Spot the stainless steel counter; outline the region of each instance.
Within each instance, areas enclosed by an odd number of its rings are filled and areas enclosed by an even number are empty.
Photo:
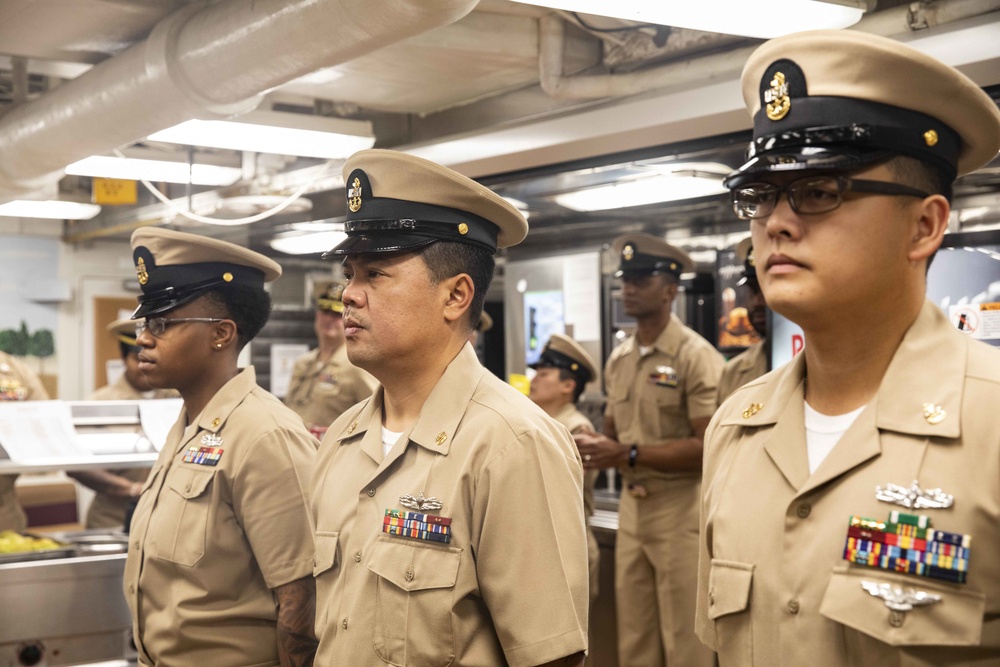
[[[126,554],[122,552],[99,555],[82,555],[46,560],[31,560],[0,564],[0,667],[28,665],[59,666],[104,663],[126,665],[135,652],[131,645],[131,618],[121,588]]]

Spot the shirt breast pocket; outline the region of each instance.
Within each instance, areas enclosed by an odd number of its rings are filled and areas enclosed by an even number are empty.
[[[948,664],[964,664],[962,648],[979,647],[982,637],[986,598],[983,593],[963,585],[936,581],[931,579],[845,565],[835,567],[822,600],[819,613],[843,626],[847,652],[852,664],[869,664],[911,666],[930,664],[943,664],[944,656],[949,656]],[[929,604],[911,604],[911,610],[890,609],[885,599],[899,593],[905,597],[920,591],[937,597]],[[899,600],[890,600],[894,606],[900,607]],[[870,589],[876,590],[882,597],[872,594]]]
[[[367,567],[377,576],[373,647],[381,659],[392,664],[404,664],[443,666],[452,664],[455,656],[455,644],[452,611],[462,549],[405,542],[398,538],[379,538]]]
[[[649,388],[641,400],[640,415],[642,422],[643,432],[654,438],[661,438],[680,437],[688,432],[689,424],[682,400],[683,395],[680,387],[664,387],[658,386]]]
[[[203,470],[180,466],[167,472],[163,487],[157,499],[151,517],[147,540],[147,548],[149,556],[185,566],[193,566],[205,555],[208,527],[211,505],[211,484],[216,474],[216,470]]]
[[[720,664],[732,660],[737,664],[752,663],[753,650],[750,599],[754,566],[750,564],[713,559],[710,568],[708,599],[708,616],[715,624]]]

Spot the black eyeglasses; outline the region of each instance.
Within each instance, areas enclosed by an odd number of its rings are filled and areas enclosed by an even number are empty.
[[[147,328],[153,337],[158,337],[162,335],[170,325],[174,324],[192,322],[214,323],[224,321],[224,318],[169,318],[158,317],[137,321],[135,330],[137,337],[141,336]]]
[[[791,209],[798,214],[818,214],[833,211],[843,203],[843,194],[847,191],[896,196],[929,197],[929,193],[897,183],[857,179],[835,176],[814,176],[796,180],[783,186],[767,183],[750,183],[731,190],[731,200],[734,212],[740,219],[749,220],[765,218],[773,212],[781,195],[786,193]]]

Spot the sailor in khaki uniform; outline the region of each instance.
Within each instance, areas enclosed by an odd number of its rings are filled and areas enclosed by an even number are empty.
[[[588,383],[597,378],[596,365],[584,348],[572,338],[563,334],[555,333],[547,341],[537,362],[530,365],[536,372],[531,381],[529,398],[550,416],[567,428],[570,433],[594,432],[593,424],[576,406]],[[590,578],[590,596],[592,601],[598,597],[599,590],[600,552],[594,531],[588,524],[588,547]],[[585,515],[588,521],[593,516],[595,508],[594,489],[599,470],[587,470],[584,479],[584,501]]]
[[[760,340],[729,360],[723,370],[718,387],[718,399],[719,405],[739,387],[763,375],[768,371],[769,359],[769,345],[767,335],[767,306],[757,279],[751,237],[747,237],[740,242],[736,249],[736,255],[744,264],[744,274],[736,286],[746,285],[749,291],[748,314],[751,325],[760,337]]]
[[[315,464],[316,444],[296,414],[257,385],[253,367],[238,369],[237,355],[267,321],[271,301],[263,286],[280,275],[280,266],[264,256],[223,241],[146,226],[132,233],[133,256],[142,292],[136,312],[140,368],[151,386],[177,388],[185,404],[144,486],[131,523],[130,547],[125,567],[124,592],[133,616],[133,631],[141,665],[179,667],[231,667],[311,664],[315,643],[310,635],[314,586],[311,576],[313,555],[304,488]]]
[[[96,492],[88,510],[86,520],[86,528],[122,528],[129,504],[137,499],[149,472],[148,467],[137,468],[67,472],[68,475]],[[141,349],[136,342],[136,321],[125,317],[111,323],[105,328],[118,341],[125,370],[116,381],[94,391],[88,400],[136,400],[176,398],[180,395],[174,389],[155,389],[150,386],[139,369],[138,355]]]
[[[1000,665],[1000,427],[1000,352],[956,330],[939,308],[925,298],[926,268],[948,227],[951,182],[994,158],[1000,146],[1000,115],[994,102],[967,77],[924,54],[889,39],[848,31],[817,31],[767,41],[747,60],[742,87],[756,127],[748,163],[727,178],[737,215],[750,221],[758,276],[769,306],[802,326],[807,344],[792,362],[737,390],[720,409],[707,432],[697,628],[701,639],[718,650],[721,666]]]
[[[712,345],[670,313],[680,274],[693,269],[693,262],[684,252],[649,234],[630,234],[617,238],[613,246],[620,260],[624,312],[636,318],[637,331],[612,352],[603,374],[608,398],[602,435],[575,435],[586,469],[620,468],[626,487],[619,502],[619,526],[616,542],[616,609],[620,665],[675,665],[712,667],[714,655],[699,642],[693,627],[696,591],[698,503],[701,478],[702,436],[716,407],[717,384],[725,360]]]
[[[350,363],[344,343],[342,285],[334,283],[316,298],[314,326],[318,341],[318,347],[299,357],[295,362],[285,403],[302,418],[308,429],[321,438],[329,425],[347,409],[371,395],[376,382],[370,374]]]
[[[347,412],[330,427],[322,444],[310,496],[316,543],[318,665],[457,665],[479,667],[582,664],[587,643],[588,574],[581,463],[568,432],[520,393],[494,376],[479,363],[467,336],[477,321],[492,276],[495,250],[521,242],[528,224],[516,209],[482,185],[433,163],[394,151],[370,150],[354,154],[343,166],[348,198],[347,239],[327,254],[344,258],[344,320],[349,358],[381,381],[373,396]]]
[[[37,375],[25,364],[7,353],[0,351],[0,401],[49,400],[48,395]],[[0,475],[0,531],[7,530],[23,531],[27,525],[26,517],[16,498],[15,483],[18,475]]]

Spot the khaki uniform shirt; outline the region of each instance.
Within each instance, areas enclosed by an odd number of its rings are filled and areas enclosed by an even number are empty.
[[[12,356],[0,351],[0,401],[49,400],[48,395],[37,375],[24,364]],[[14,486],[18,475],[0,475],[0,531],[7,530],[23,531],[27,526],[26,516],[17,501]]]
[[[105,493],[97,492],[90,505],[86,519],[86,528],[122,528],[131,498],[115,497]],[[173,398],[179,397],[178,393],[171,389],[158,389],[143,393],[131,385],[123,374],[113,383],[95,390],[88,400],[135,400]],[[108,471],[113,474],[133,482],[144,482],[148,476],[149,468],[128,468]]]
[[[322,444],[310,500],[315,523],[317,595],[317,665],[359,667],[384,665],[488,667],[536,665],[586,650],[588,620],[587,549],[582,500],[582,464],[570,435],[524,396],[482,367],[469,343],[452,362],[426,400],[416,423],[384,458],[381,431],[383,391],[379,386],[373,397],[347,412],[331,426]],[[407,510],[399,498],[422,495],[439,500],[442,507],[424,513],[450,518],[451,540],[448,544],[383,533],[385,510]]]
[[[596,508],[595,497],[595,486],[599,470],[584,470],[584,509],[587,522],[588,555],[590,578],[590,598],[595,600],[599,593],[599,578],[600,556],[599,545],[593,530],[589,523],[589,519],[593,516]],[[595,431],[592,422],[572,404],[566,404],[553,418],[565,426],[571,434],[587,431]]]
[[[764,340],[751,346],[727,362],[720,377],[718,389],[718,404],[721,405],[725,400],[729,396],[740,387],[747,383],[764,375],[767,371],[768,362],[767,355],[767,347]]]
[[[613,351],[606,365],[605,378],[608,401],[605,414],[613,418],[618,441],[623,444],[643,446],[693,436],[690,420],[710,416],[716,411],[717,385],[725,360],[710,343],[682,323],[675,315],[671,315],[670,322],[657,339],[648,354],[642,357],[634,334]],[[648,480],[700,476],[700,471],[667,473],[640,465],[623,471],[627,482],[643,482]]]
[[[124,590],[133,618],[133,630],[141,664],[172,667],[238,667],[278,665],[274,589],[310,574],[312,567],[312,546],[304,490],[315,463],[317,442],[305,430],[298,417],[256,384],[254,369],[249,366],[221,388],[189,426],[183,410],[147,480],[132,520],[130,547],[125,567]],[[215,465],[207,465],[199,448],[214,449],[219,456]]]
[[[1000,665],[1000,430],[995,412],[1000,402],[1000,352],[957,332],[937,307],[928,301],[900,344],[876,395],[813,474],[809,473],[804,427],[804,355],[734,393],[714,418],[707,435],[702,519],[697,626],[701,640],[718,651],[721,665],[810,665],[816,667],[886,665]],[[972,536],[967,583],[959,584],[848,563],[843,559],[849,519],[854,515],[886,522],[892,510],[929,516],[932,528]],[[939,489],[954,496],[954,504],[948,509],[912,509],[875,499],[876,487],[892,483],[908,488],[915,480],[922,489]],[[941,601],[907,611],[893,610],[861,586],[865,581],[940,595]]]
[[[325,364],[319,361],[319,349],[314,349],[299,357],[295,362],[285,403],[300,416],[307,427],[318,426],[324,428],[329,426],[347,409],[370,396],[377,381],[365,371],[351,364],[347,356],[346,345],[341,345]]]

